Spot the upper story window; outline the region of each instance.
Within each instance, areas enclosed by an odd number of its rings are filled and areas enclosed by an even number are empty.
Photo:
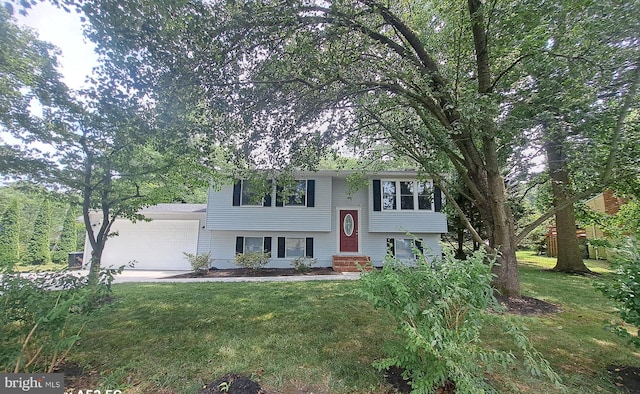
[[[380,180],[381,190],[381,196],[382,202],[381,207],[383,211],[406,210],[432,210],[432,193],[433,189],[432,182],[395,180]],[[376,198],[374,189],[374,199]]]
[[[242,180],[241,183],[241,205],[246,206],[263,206],[263,198],[258,195],[255,191],[255,184],[252,188],[251,182],[246,180]]]
[[[307,206],[306,200],[307,182],[306,180],[295,180],[293,184],[290,189],[288,188],[286,193],[284,193],[284,206]]]
[[[240,180],[235,183],[233,189],[233,206],[254,206],[273,207],[274,190],[275,192],[275,206],[278,207],[288,206],[315,207],[315,180],[296,180],[285,187],[278,185],[274,186],[274,180],[268,180],[266,185],[255,184],[248,180]]]

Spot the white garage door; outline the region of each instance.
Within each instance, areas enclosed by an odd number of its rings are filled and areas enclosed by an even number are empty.
[[[199,220],[154,220],[150,222],[140,222],[133,223],[127,220],[116,220],[111,231],[117,231],[119,235],[109,238],[103,253],[102,266],[116,268],[133,260],[137,261],[133,269],[152,270],[191,270],[190,264],[185,260],[183,252],[196,254],[199,226]]]

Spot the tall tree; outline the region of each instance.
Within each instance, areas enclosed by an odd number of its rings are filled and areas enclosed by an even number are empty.
[[[209,173],[202,172],[207,157],[201,157],[193,138],[177,127],[163,126],[152,98],[126,86],[100,72],[94,74],[91,88],[81,92],[70,92],[60,80],[60,75],[57,71],[53,47],[40,41],[30,31],[19,29],[4,11],[0,15],[1,39],[12,37],[5,48],[9,64],[0,63],[0,74],[12,82],[1,96],[13,98],[6,101],[7,113],[0,117],[0,125],[21,143],[14,146],[3,145],[5,155],[0,170],[1,174],[23,179],[65,193],[80,202],[89,242],[93,251],[90,267],[90,281],[95,283],[100,267],[101,257],[108,239],[115,235],[110,229],[117,218],[144,219],[138,212],[142,207],[165,201],[171,201],[186,188],[185,182],[207,184]],[[100,212],[100,221],[91,222],[90,213],[94,211]],[[33,113],[26,104],[40,106],[40,113]],[[46,48],[35,52],[31,58],[30,48]],[[32,261],[47,260],[39,254]],[[39,68],[45,64],[46,74]]]
[[[65,214],[63,225],[52,254],[52,260],[57,263],[66,263],[68,258],[69,253],[76,252],[77,250],[77,236],[76,223],[77,213],[73,208],[73,206],[69,206]]]
[[[23,264],[41,265],[51,262],[50,242],[51,222],[51,205],[48,200],[44,200],[35,221],[32,233],[25,253],[21,260]]]
[[[5,266],[12,266],[19,262],[20,257],[19,253],[20,215],[19,204],[17,199],[13,199],[9,205],[5,210],[0,220],[0,265]]]
[[[258,1],[186,2],[131,0],[127,1],[88,1],[81,4],[92,25],[89,34],[99,45],[102,54],[111,58],[117,75],[142,90],[156,91],[159,104],[181,96],[172,108],[205,120],[216,141],[226,141],[236,146],[258,166],[301,166],[314,159],[312,152],[332,144],[345,143],[359,147],[364,156],[382,144],[392,147],[394,154],[411,158],[424,172],[432,175],[443,186],[448,186],[437,175],[450,167],[456,170],[482,220],[483,234],[473,229],[468,220],[463,220],[477,241],[499,256],[494,286],[502,293],[517,296],[520,290],[515,251],[518,239],[504,179],[512,172],[508,161],[530,147],[523,128],[513,127],[524,121],[510,115],[520,85],[535,86],[535,75],[524,71],[521,66],[551,56],[572,57],[574,53],[550,51],[551,33],[565,35],[561,28],[566,10],[554,8],[554,2],[523,1],[486,3],[480,0],[384,2],[374,0],[308,1]],[[592,10],[585,25],[611,13],[625,18],[625,26],[633,26],[627,15],[637,14],[638,5],[584,1],[575,6]],[[579,49],[587,52],[593,42],[583,41]],[[620,140],[620,134],[611,133],[612,140]]]

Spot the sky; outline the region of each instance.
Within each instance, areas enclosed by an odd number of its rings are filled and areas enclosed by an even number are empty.
[[[27,16],[15,15],[19,23],[35,29],[41,40],[49,42],[57,46],[62,51],[62,55],[59,59],[61,66],[61,71],[64,77],[64,81],[71,89],[78,89],[83,87],[86,76],[90,74],[92,69],[97,63],[97,57],[94,51],[94,44],[82,36],[82,25],[79,15],[74,12],[68,13],[46,2],[42,2],[34,6],[29,12]]]

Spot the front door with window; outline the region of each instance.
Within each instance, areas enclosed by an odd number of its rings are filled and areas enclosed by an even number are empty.
[[[339,210],[339,220],[338,224],[340,236],[339,241],[339,252],[349,252],[358,253],[358,210]]]

